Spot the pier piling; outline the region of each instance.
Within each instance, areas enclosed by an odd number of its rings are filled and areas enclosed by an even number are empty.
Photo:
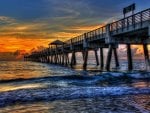
[[[132,55],[131,50],[131,45],[129,44],[127,44],[127,53],[128,65],[128,69],[129,71],[133,70]]]
[[[106,66],[106,70],[109,71],[110,69],[111,60],[113,47],[111,46],[113,45],[109,45],[108,53],[107,57]]]
[[[83,69],[86,69],[87,68],[87,64],[88,54],[88,50],[86,49],[84,53],[84,60]]]
[[[115,60],[116,68],[119,67],[119,63],[118,56],[116,48],[113,49],[114,53],[114,56]]]
[[[96,61],[97,67],[99,64],[99,58],[98,60],[97,48],[95,51],[94,49]]]
[[[104,59],[103,52],[103,48],[100,48],[100,57],[101,69],[103,69],[104,65]]]
[[[147,63],[149,67],[150,66],[149,53],[147,44],[143,44],[143,47],[145,59],[146,65]]]

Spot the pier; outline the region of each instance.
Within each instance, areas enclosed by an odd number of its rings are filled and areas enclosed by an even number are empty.
[[[145,62],[150,66],[150,62],[149,58],[148,47],[147,45],[150,44],[150,9],[147,9],[127,17],[124,17],[123,19],[113,22],[94,30],[90,31],[68,40],[63,42],[58,40],[55,41],[49,44],[49,47],[41,51],[34,52],[28,56],[24,56],[24,59],[28,61],[42,62],[44,63],[57,64],[67,66],[72,66],[76,65],[76,54],[77,52],[81,52],[83,57],[83,67],[85,70],[87,66],[88,56],[89,51],[94,51],[95,55],[96,63],[96,65],[100,65],[101,68],[109,71],[110,69],[111,61],[113,53],[115,55],[114,56],[116,67],[119,67],[118,55],[117,50],[119,44],[125,44],[127,48],[127,50],[128,70],[132,70],[133,68],[133,62],[132,57],[131,46],[132,44],[136,45],[143,45],[144,54],[145,58]],[[104,62],[104,53],[103,49],[105,48],[108,49],[106,62]],[[71,58],[70,60],[68,55],[71,53]],[[97,49],[101,51],[98,53]]]

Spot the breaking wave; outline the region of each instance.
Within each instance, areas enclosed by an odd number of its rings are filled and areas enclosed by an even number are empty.
[[[137,87],[125,85],[126,84],[132,82],[133,84],[135,80],[137,84],[138,80],[142,81],[142,79],[145,83],[145,79],[149,84],[150,77],[150,73],[146,72],[132,72],[128,73],[114,72],[103,72],[103,73],[93,76],[71,75],[73,76],[55,76],[49,77],[35,78],[29,79],[23,80],[25,79],[19,79],[7,81],[1,81],[1,83],[5,83],[16,84],[25,84],[27,87],[27,84],[31,83],[38,84],[36,83],[44,84],[44,85],[40,87],[26,88],[22,88],[15,90],[0,92],[0,106],[6,106],[15,103],[26,102],[47,101],[59,100],[68,99],[89,98],[93,98],[101,96],[116,96],[125,95],[146,94],[150,94],[150,87],[148,86],[141,87]],[[125,84],[123,85],[120,84]]]

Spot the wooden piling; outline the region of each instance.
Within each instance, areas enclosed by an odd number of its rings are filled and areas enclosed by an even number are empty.
[[[62,60],[61,64],[64,65],[65,63],[65,53],[64,48],[64,44],[63,42],[62,49]]]
[[[57,53],[57,64],[59,64],[59,55]]]
[[[71,58],[71,64],[69,65],[73,66],[74,64],[74,56],[75,52],[73,50]]]
[[[72,52],[71,62],[71,66],[76,65],[76,58],[75,51]]]
[[[62,62],[62,54],[59,54],[60,59],[59,57],[60,60],[59,63],[61,66]]]
[[[61,60],[60,54],[56,55],[58,56],[58,64],[60,64]]]
[[[131,45],[129,44],[127,44],[127,53],[128,65],[128,69],[129,71],[133,70],[132,55],[131,50]]]
[[[51,59],[50,62],[53,63],[53,55],[51,55]]]
[[[64,65],[65,61],[65,57],[63,52],[62,57],[62,65]]]
[[[97,48],[95,51],[94,49],[96,61],[97,67],[99,64],[99,58],[98,60]]]
[[[148,66],[150,66],[149,53],[147,44],[143,44],[144,55],[145,57],[145,61]]]
[[[68,53],[66,53],[65,56],[65,65],[67,66],[69,64],[69,60]]]
[[[76,53],[74,53],[74,64],[75,66],[77,62],[76,59]]]
[[[109,71],[110,69],[111,60],[113,47],[111,46],[113,45],[109,45],[109,48],[107,57],[106,66],[106,70]]]
[[[54,64],[58,64],[57,63],[58,58],[57,60],[57,54],[55,52],[54,63]]]
[[[115,60],[116,68],[119,67],[119,63],[118,56],[116,48],[113,49],[114,53],[114,56]]]
[[[88,54],[88,50],[86,49],[84,53],[84,60],[83,69],[86,69],[87,68],[87,64]]]
[[[103,48],[100,48],[100,57],[101,69],[104,67],[104,59],[103,52]]]
[[[47,56],[47,63],[51,62],[50,61],[49,56]]]
[[[69,54],[67,52],[67,64],[71,63],[70,62],[69,58]]]

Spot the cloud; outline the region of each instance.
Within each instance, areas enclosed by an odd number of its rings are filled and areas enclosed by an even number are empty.
[[[15,24],[15,19],[10,17],[2,16],[0,16],[0,26],[9,25],[7,24],[11,25]]]
[[[110,17],[114,12],[115,11],[111,11],[111,15],[109,15],[109,11],[108,9],[99,7],[97,4],[101,5],[101,4],[105,5],[104,4],[96,0],[97,3],[95,5],[95,2],[91,2],[90,0],[76,0],[74,3],[74,0],[64,0],[63,2],[59,0],[39,0],[39,3],[33,0],[22,0],[22,2],[21,2],[17,0],[13,0],[12,6],[9,7],[13,7],[16,5],[19,10],[22,5],[22,7],[21,11],[14,14],[11,18],[6,16],[1,18],[3,19],[2,20],[8,23],[2,26],[0,26],[1,27],[0,32],[0,36],[4,37],[5,36],[11,36],[13,37],[26,39],[27,38],[36,38],[49,39],[63,38],[63,40],[69,39],[69,35],[71,39],[73,37],[71,36],[76,36],[84,32],[86,32],[96,28],[102,24],[101,22],[106,18],[107,13]],[[31,14],[34,16],[37,12],[38,10],[39,16],[33,19],[32,18]],[[20,12],[24,14],[24,15],[21,14],[23,18],[19,18],[20,14]],[[105,12],[101,11],[99,14],[99,10],[104,10]],[[9,15],[11,11],[9,12],[5,12]],[[35,6],[31,8],[29,6]],[[41,14],[43,12],[46,14]],[[25,21],[27,20],[25,19],[29,20],[31,21]],[[2,3],[5,4],[5,2]],[[30,14],[29,12],[30,9]],[[15,15],[15,20],[14,18]],[[16,24],[11,24],[14,23]]]
[[[4,51],[13,52],[17,50],[24,50],[29,51],[32,49],[30,48],[35,48],[39,46],[44,46],[48,47],[48,43],[49,43],[53,40],[51,39],[44,40],[46,39],[39,39],[41,38],[37,39],[31,38],[32,39],[27,38],[29,39],[16,38],[12,37],[3,37],[2,39],[1,37],[0,44],[4,44],[2,47],[1,45],[0,52],[6,52]]]
[[[37,0],[0,0],[0,8],[1,6],[0,15],[0,40],[6,40],[1,43],[6,45],[1,45],[4,49],[9,51],[23,47],[25,48],[26,43],[25,42],[31,43],[30,40],[35,41],[33,45],[32,43],[32,48],[36,47],[40,44],[43,46],[45,46],[51,41],[58,39],[60,39],[64,41],[88,31],[92,30],[113,21],[117,20],[122,17],[122,8],[128,5],[132,2],[132,4],[135,0],[115,0],[116,1],[108,0]],[[4,38],[9,38],[9,43],[12,44],[10,41],[14,40],[14,45],[13,45],[9,48],[8,49],[8,44],[5,44],[7,39]],[[139,4],[144,4],[139,0],[135,1]],[[22,46],[18,43],[24,44],[24,46]],[[26,46],[27,50],[29,50],[29,47],[27,47]],[[20,42],[21,39],[24,42]],[[39,41],[42,40],[39,44],[38,40]],[[31,45],[30,48],[31,50]]]
[[[98,27],[99,25],[94,24],[94,25],[87,24],[89,20],[78,20],[76,21],[71,19],[69,20],[62,18],[56,18],[52,19],[44,18],[45,19],[36,20],[31,23],[28,22],[24,23],[20,22],[16,20],[13,20],[17,23],[15,24],[8,24],[4,26],[5,25],[1,25],[0,34],[1,37],[9,36],[10,38],[11,36],[13,37],[26,39],[31,38],[40,39],[38,38],[45,39],[50,39],[63,38],[63,40],[65,40],[69,38],[71,38],[78,35],[82,33]],[[72,21],[75,21],[73,24]],[[48,23],[50,24],[47,24]]]

